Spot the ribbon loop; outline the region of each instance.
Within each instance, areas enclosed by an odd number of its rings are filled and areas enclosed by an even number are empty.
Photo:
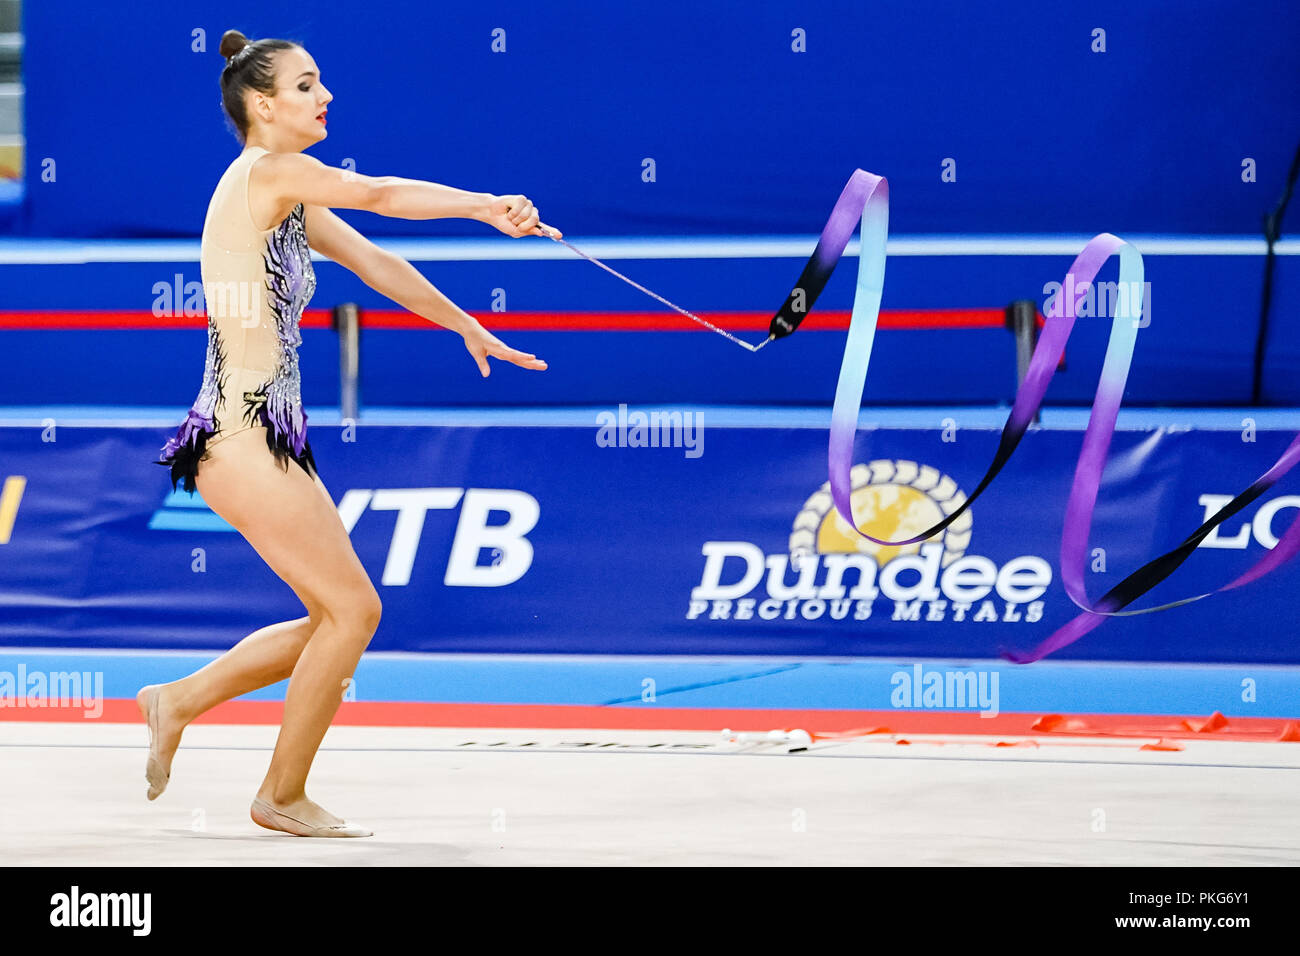
[[[852,512],[851,473],[861,403],[876,332],[883,289],[888,228],[888,183],[884,178],[857,168],[846,184],[795,287],[770,322],[768,340],[753,346],[652,292],[559,238],[551,237],[626,282],[752,352],[795,332],[821,295],[860,220],[861,239],[858,274],[850,322],[833,405],[828,448],[828,467],[833,504],[841,517],[860,536],[881,545],[900,546],[921,542],[943,531],[969,509],[1010,459],[1042,404],[1074,326],[1080,298],[1092,293],[1098,271],[1114,255],[1120,255],[1119,279],[1107,349],[1067,503],[1060,558],[1062,583],[1069,598],[1084,611],[1028,653],[1004,651],[1002,656],[1019,663],[1035,661],[1075,641],[1111,617],[1151,613],[1186,604],[1258,579],[1300,552],[1300,517],[1296,518],[1275,547],[1237,578],[1217,590],[1150,608],[1128,611],[1122,609],[1172,575],[1214,528],[1253,502],[1300,461],[1300,435],[1260,478],[1173,549],[1129,575],[1093,605],[1088,600],[1084,583],[1087,546],[1100,484],[1144,311],[1145,280],[1142,256],[1132,245],[1107,232],[1090,239],[1068,270],[1061,287],[1045,310],[1045,323],[1003,430],[991,465],[968,498],[944,519],[914,537],[899,541],[882,540],[862,532]]]

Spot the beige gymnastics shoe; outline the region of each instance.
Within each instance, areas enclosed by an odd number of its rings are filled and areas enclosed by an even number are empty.
[[[359,826],[346,822],[337,825],[325,826],[313,826],[284,813],[260,798],[254,798],[250,810],[250,816],[253,821],[264,828],[285,832],[296,836],[311,837],[366,837],[373,836],[373,832]]]
[[[158,753],[159,739],[158,714],[158,705],[161,685],[150,685],[141,689],[137,696],[137,704],[148,725],[149,745],[145,776],[149,786],[147,797],[150,801],[155,800],[167,787],[169,780],[169,773],[165,768]]]

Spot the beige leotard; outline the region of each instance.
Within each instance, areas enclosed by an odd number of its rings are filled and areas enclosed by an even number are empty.
[[[316,470],[306,432],[307,415],[301,404],[298,353],[301,313],[315,290],[316,280],[304,227],[304,206],[300,202],[282,222],[270,229],[258,229],[248,205],[248,179],[252,164],[269,150],[247,146],[220,178],[208,207],[201,240],[201,268],[208,319],[208,342],[201,388],[184,422],[164,446],[156,463],[171,467],[173,490],[179,481],[187,491],[194,492],[198,464],[206,455],[206,449],[232,435],[253,428],[265,428],[268,449],[286,468],[290,457],[311,475]]]

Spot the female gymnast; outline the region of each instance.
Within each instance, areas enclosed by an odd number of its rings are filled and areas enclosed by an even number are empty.
[[[402,219],[461,217],[479,220],[512,237],[561,233],[540,222],[538,211],[525,196],[469,192],[421,180],[368,176],[327,166],[301,151],[326,138],[326,108],[332,98],[312,57],[297,43],[276,39],[251,41],[233,29],[223,35],[219,50],[227,61],[220,78],[224,108],[243,150],[222,175],[210,201],[202,233],[201,268],[208,313],[208,346],[199,397],[156,463],[170,467],[173,490],[180,481],[234,527],[302,601],[307,616],[257,629],[213,662],[182,680],[141,688],[136,700],[149,728],[150,749],[145,770],[150,801],[162,794],[185,726],[221,702],[289,678],[282,724],[267,773],[249,811],[260,827],[311,837],[359,837],[373,834],[328,812],[305,795],[308,773],[349,681],[380,620],[381,604],[315,465],[307,438],[298,367],[299,319],[316,286],[310,249],[354,271],[362,280],[406,309],[459,333],[483,377],[489,374],[488,356],[529,369],[545,370],[546,362],[507,346],[440,293],[405,260],[376,246],[331,212],[331,207],[359,209]]]

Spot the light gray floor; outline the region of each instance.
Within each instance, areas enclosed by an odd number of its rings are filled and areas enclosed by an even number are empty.
[[[982,739],[909,737],[910,747],[879,736],[848,743],[818,743],[805,753],[785,753],[780,745],[730,745],[715,734],[641,731],[331,728],[313,769],[310,794],[329,809],[376,831],[372,839],[306,840],[260,830],[246,815],[278,732],[276,727],[195,726],[188,729],[166,793],[153,804],[144,799],[144,725],[0,722],[0,865],[660,865],[664,864],[831,865],[1205,865],[1300,864],[1300,744],[1249,744],[1192,740],[1181,753],[1141,752],[1134,741],[1086,741],[1088,746],[991,747]]]

